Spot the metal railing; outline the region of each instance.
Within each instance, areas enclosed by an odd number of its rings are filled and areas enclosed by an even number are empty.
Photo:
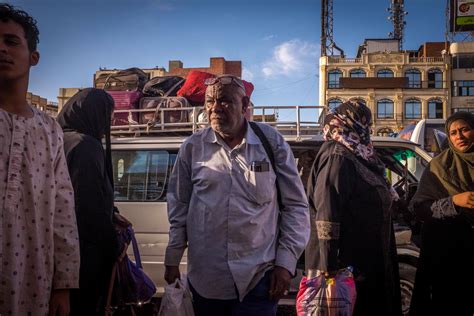
[[[208,125],[207,119],[201,107],[188,107],[184,108],[133,109],[127,110],[114,110],[114,117],[126,114],[128,123],[119,125],[115,124],[110,128],[113,136],[127,136],[168,135],[189,135],[207,127]],[[320,116],[325,110],[325,106],[256,106],[251,108],[252,116],[260,118],[259,121],[272,126],[285,135],[291,135],[297,138],[319,134],[323,131],[319,120]],[[170,117],[188,117],[186,121],[179,120],[175,121]],[[153,119],[144,119],[144,114],[153,114]],[[181,111],[185,111],[187,115],[180,115]]]
[[[333,57],[329,57],[328,60],[328,62],[332,64],[341,63],[349,63],[362,64],[362,58],[349,58]]]

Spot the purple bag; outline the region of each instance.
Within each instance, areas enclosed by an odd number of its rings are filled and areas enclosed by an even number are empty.
[[[118,236],[119,243],[124,245],[122,253],[119,256],[113,268],[109,289],[109,293],[107,301],[106,311],[106,315],[111,315],[114,311],[133,308],[133,306],[141,306],[151,300],[156,291],[156,288],[152,280],[144,273],[139,252],[132,225],[129,221],[119,214],[115,212],[114,217],[114,222]],[[132,244],[135,261],[134,263],[127,255],[127,250],[130,243]]]

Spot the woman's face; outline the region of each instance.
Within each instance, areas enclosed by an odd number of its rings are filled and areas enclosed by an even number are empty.
[[[461,152],[465,152],[469,151],[474,142],[474,131],[471,127],[465,120],[460,119],[451,123],[449,127],[449,138],[455,149]]]

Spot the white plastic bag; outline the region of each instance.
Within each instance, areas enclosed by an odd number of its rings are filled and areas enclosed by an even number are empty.
[[[181,275],[181,279],[176,279],[174,283],[165,286],[165,292],[161,304],[158,316],[194,316],[194,312],[192,302],[192,298],[191,294],[187,285],[187,279],[185,275]]]

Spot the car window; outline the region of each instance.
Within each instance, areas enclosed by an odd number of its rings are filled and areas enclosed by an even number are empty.
[[[176,159],[176,152],[172,152],[164,150],[115,150],[112,154],[114,173],[115,201],[166,201],[166,192],[170,174]]]

